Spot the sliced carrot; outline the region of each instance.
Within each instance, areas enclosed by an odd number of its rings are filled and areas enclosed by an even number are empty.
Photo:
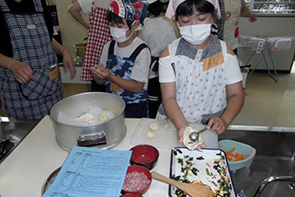
[[[234,152],[236,148],[235,147],[233,148],[229,151],[227,152],[232,153]]]
[[[244,159],[245,159],[245,155],[237,153],[238,152],[234,152],[236,148],[235,147],[233,148],[229,151],[225,151],[227,159],[229,160],[227,161],[240,161]]]

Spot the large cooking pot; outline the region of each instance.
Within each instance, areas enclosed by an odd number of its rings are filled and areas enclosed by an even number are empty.
[[[93,146],[101,148],[108,148],[112,147],[116,145],[122,141],[126,134],[125,118],[124,114],[125,106],[125,102],[119,97],[113,94],[108,93],[96,92],[88,92],[71,96],[64,99],[55,104],[52,109],[50,113],[54,123],[54,127],[56,136],[56,140],[59,146],[68,151],[70,151],[73,146]],[[78,117],[90,111],[95,107],[99,107],[100,109],[108,111],[115,115],[114,117],[104,122],[92,125],[88,125],[82,126],[78,125],[74,125],[60,121],[61,112],[71,117]]]

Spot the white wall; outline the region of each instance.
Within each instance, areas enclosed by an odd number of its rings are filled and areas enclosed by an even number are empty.
[[[73,47],[73,45],[84,41],[84,40],[88,35],[87,36],[88,31],[85,27],[80,24],[75,20],[71,16],[68,11],[68,7],[72,4],[73,0],[52,0],[54,4],[58,7],[57,8],[59,23],[63,46],[68,49],[74,59],[77,56]],[[81,66],[76,66],[77,73],[76,74],[76,78],[72,79],[69,72],[66,73],[64,68],[61,67],[60,72],[61,70],[61,74],[62,82],[65,83],[72,83],[83,84],[88,83],[90,82],[81,81],[80,78],[82,69]],[[88,21],[89,17],[87,15],[82,12],[81,12]]]
[[[264,38],[266,37],[289,36],[295,38],[295,17],[258,17],[257,21],[253,23],[246,18],[242,17],[240,20],[240,35],[245,35]],[[293,62],[294,53],[295,49],[295,41],[293,40],[290,50],[286,51],[278,51],[272,52],[273,59],[277,70],[289,71],[291,66]],[[238,50],[239,58],[245,63],[252,52],[249,48],[239,48]],[[254,67],[258,61],[263,57],[262,54],[255,54],[250,63]],[[264,61],[262,61],[256,69],[266,69]],[[267,56],[267,61],[269,66],[272,65],[268,55]]]
[[[75,59],[76,55],[74,50],[73,45],[84,41],[84,38],[88,37],[87,32],[88,32],[86,28],[74,20],[68,11],[68,7],[72,4],[72,0],[55,0],[57,8],[58,16],[59,20],[60,30],[62,38],[63,46],[67,48]],[[86,19],[90,18],[87,15],[83,14],[83,15]]]

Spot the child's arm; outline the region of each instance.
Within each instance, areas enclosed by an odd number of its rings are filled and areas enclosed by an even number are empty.
[[[213,130],[217,132],[217,134],[220,134],[226,130],[226,129],[236,116],[237,116],[241,109],[244,103],[244,91],[243,89],[242,82],[237,82],[239,83],[231,84],[226,86],[229,99],[228,98],[228,103],[225,111],[221,117],[220,118],[216,117],[211,118],[207,126],[207,128],[211,128]]]
[[[241,80],[240,82],[229,84],[231,85],[226,85],[226,88],[228,96],[228,103],[225,111],[221,117],[214,117],[210,119],[207,128],[216,131],[218,135],[219,134],[223,133],[233,120],[238,114],[243,106],[244,102],[244,92],[242,84]],[[231,55],[235,55],[235,54],[229,46],[227,46],[227,53]],[[236,63],[232,62],[235,64],[238,64],[236,60]],[[240,68],[234,67],[238,70]],[[230,68],[233,69],[233,67]]]
[[[108,80],[116,84],[122,88],[129,91],[133,92],[138,93],[142,90],[145,83],[133,80],[127,80],[119,77],[113,74],[108,70],[107,71],[106,66],[100,66],[102,65],[93,67],[90,69],[93,75],[96,82],[97,83],[101,85],[105,83],[105,80]]]
[[[176,83],[174,82],[169,82],[165,83],[161,83],[162,101],[166,113],[169,118],[178,130],[178,135],[180,143],[182,143],[183,139],[184,130],[188,124],[177,102],[176,97]],[[167,64],[171,64],[170,63],[165,61],[165,57],[169,57],[169,52],[168,48],[167,48],[162,51],[161,56],[162,60],[159,68],[159,72],[164,72],[166,73],[168,71],[162,71],[162,67]]]
[[[174,124],[178,131],[179,142],[182,143],[184,131],[186,127],[188,124],[177,102],[176,97],[176,91],[175,82],[171,82],[173,83],[161,83],[162,98],[162,102],[164,106],[165,111],[167,115],[172,122]]]

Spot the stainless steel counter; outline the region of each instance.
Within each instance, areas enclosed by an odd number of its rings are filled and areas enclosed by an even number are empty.
[[[68,152],[62,149],[57,145],[53,126],[50,117],[46,116],[29,134],[25,139],[0,166],[0,193],[4,196],[14,197],[25,196],[37,197],[41,196],[41,190],[44,182],[53,171],[60,167],[67,157]],[[246,168],[236,172],[233,176],[234,184],[237,192],[244,190],[247,197],[252,197],[260,186],[263,180],[271,176],[295,176],[295,132],[286,128],[282,130],[284,131],[273,129],[247,127],[243,130],[236,126],[231,128],[223,134],[219,135],[219,140],[224,139],[231,139],[246,143],[256,148],[256,155],[250,168]],[[274,181],[268,185],[259,197],[273,196],[294,197],[295,191],[291,181]],[[35,123],[33,122],[30,128],[27,122],[12,122],[8,124],[1,124],[1,128],[5,128],[6,132],[1,133],[1,136],[11,137],[11,134],[17,136],[21,133],[24,137],[27,131],[33,128]],[[126,119],[127,135],[119,145],[113,148],[119,150],[128,150],[133,146],[129,141],[140,119]],[[166,149],[159,149],[160,155],[157,165],[154,170],[164,175],[169,176],[170,160],[170,150]],[[151,187],[144,197],[159,196],[168,196],[168,185],[158,181],[153,181]]]
[[[41,120],[34,120],[36,119],[31,120],[23,119],[8,118],[4,117],[0,117],[0,143],[1,141],[0,148],[1,152],[0,157],[0,165],[3,161],[17,146],[28,134],[38,123]]]
[[[56,141],[55,134],[51,118],[49,116],[45,116],[10,155],[4,160],[0,166],[0,192],[3,197],[18,197],[22,196],[39,197],[41,196],[41,190],[45,181],[47,180],[50,174],[62,165],[68,155],[68,152],[59,147]],[[154,170],[166,176],[169,176],[171,150],[158,148],[160,155],[156,166]],[[135,145],[131,145],[129,141],[140,120],[141,119],[126,119],[125,122],[127,128],[127,132],[126,136],[121,143],[117,145],[114,149],[119,150],[128,150]],[[158,196],[163,197],[168,196],[168,184],[153,180],[150,189],[143,195],[146,197],[153,197]]]
[[[230,139],[245,143],[255,148],[256,150],[256,155],[250,168],[243,168],[232,175],[234,183],[237,192],[244,190],[245,195],[248,197],[253,197],[261,186],[262,182],[266,179],[271,180],[266,186],[263,192],[258,196],[263,197],[275,196],[294,197],[295,195],[295,191],[294,187],[295,181],[295,128],[277,127],[243,126],[232,126],[225,132],[219,136],[219,140],[226,139]],[[267,179],[272,176],[279,178],[277,180]]]

